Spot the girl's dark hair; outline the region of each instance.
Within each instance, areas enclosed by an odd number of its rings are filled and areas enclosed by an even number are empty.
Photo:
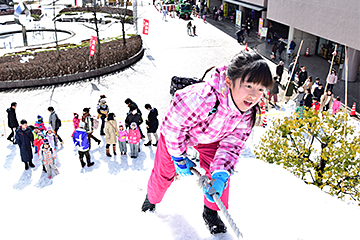
[[[145,109],[149,109],[150,108],[151,110],[151,105],[149,104],[145,104]]]
[[[336,99],[338,101],[340,101],[340,97],[338,95]]]
[[[234,56],[228,65],[226,74],[229,79],[234,83],[240,79],[240,84],[246,81],[256,84],[260,84],[264,86],[269,89],[271,89],[273,84],[271,72],[267,63],[259,54],[255,52],[242,51]],[[252,127],[254,127],[256,119],[256,115],[261,111],[258,103],[252,109]]]
[[[113,113],[109,113],[108,115],[108,119],[107,117],[108,121],[113,120],[114,120],[115,114]]]
[[[312,83],[312,76],[307,77],[309,78]]]
[[[125,101],[126,104],[132,104],[134,102],[129,98],[128,97]]]

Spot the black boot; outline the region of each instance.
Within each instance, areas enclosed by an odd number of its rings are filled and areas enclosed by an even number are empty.
[[[29,169],[29,165],[28,162],[24,162],[25,164],[25,170],[28,170]]]
[[[87,160],[87,166],[90,167],[94,165],[94,162],[92,162],[89,160]]]
[[[149,142],[143,145],[145,146],[151,146],[151,141],[148,141]]]
[[[151,212],[154,212],[155,210],[156,205],[151,203],[150,202],[147,195],[146,194],[146,198],[142,206],[142,211],[145,212],[148,210]]]
[[[30,160],[29,165],[31,168],[35,168],[35,166],[32,162],[32,160]]]
[[[203,217],[205,221],[205,222],[209,229],[211,234],[224,233],[228,230],[218,215],[217,211],[211,209],[204,205]]]
[[[43,168],[42,169],[44,173],[48,173],[47,172],[44,165],[43,164]]]
[[[83,160],[84,159],[80,159],[81,164],[82,168],[84,168],[86,164]]]
[[[157,140],[155,144],[153,144],[153,146],[157,146],[158,142]]]

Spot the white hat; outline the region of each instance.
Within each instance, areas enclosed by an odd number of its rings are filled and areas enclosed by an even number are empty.
[[[80,128],[84,128],[85,126],[85,122],[80,122],[79,125]]]
[[[304,91],[303,87],[299,87],[298,90],[300,92],[304,92]]]

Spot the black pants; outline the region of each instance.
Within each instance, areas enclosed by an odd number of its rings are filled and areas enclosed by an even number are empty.
[[[80,151],[78,151],[79,155],[79,159],[82,160],[83,160],[84,156],[85,156],[88,161],[90,161],[90,157],[89,150],[88,150],[84,152]]]
[[[106,145],[106,149],[110,149],[109,148],[111,144],[107,144]],[[115,148],[116,144],[112,144]]]
[[[63,142],[63,141],[59,134],[58,133],[59,128],[54,130],[57,136],[59,141],[62,142]]]
[[[106,116],[104,114],[103,116],[102,114],[101,119],[102,123],[101,121],[100,135],[105,135],[104,131],[105,123]]]
[[[14,142],[16,140],[12,138],[14,138],[14,130],[12,127],[11,130],[12,132],[10,134],[7,138],[9,140]]]
[[[94,136],[93,137],[92,133],[87,133],[88,137],[89,144],[89,148],[91,148],[91,138],[95,140],[97,142],[101,141],[99,140]]]

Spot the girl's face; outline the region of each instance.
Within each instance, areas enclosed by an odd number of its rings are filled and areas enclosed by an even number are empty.
[[[226,84],[229,88],[231,91],[231,93],[233,100],[237,107],[240,111],[245,112],[250,109],[258,103],[260,99],[263,95],[265,91],[266,87],[260,84],[255,84],[246,80],[245,80],[242,84],[240,79],[236,79],[234,84],[227,76],[226,78]]]
[[[123,129],[122,125],[120,128],[121,132]]]
[[[53,132],[50,130],[48,130],[47,133],[50,134]]]

